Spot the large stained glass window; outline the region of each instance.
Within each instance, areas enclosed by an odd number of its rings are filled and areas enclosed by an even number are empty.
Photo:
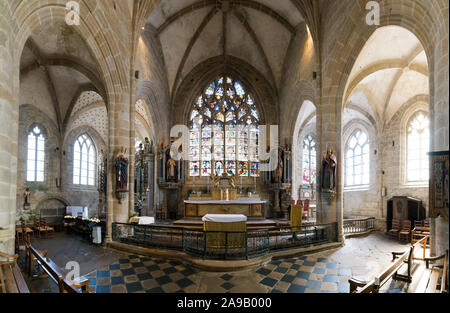
[[[303,171],[302,169],[303,175],[303,184],[308,184],[315,183],[316,175],[316,143],[312,136],[308,135],[303,141]]]
[[[27,169],[27,181],[44,182],[45,152],[45,139],[42,133],[40,128],[35,126],[28,136]]]
[[[88,136],[84,134],[77,139],[74,144],[74,152],[73,175],[73,184],[82,185],[87,185],[94,186],[95,184],[96,153],[92,142]]]
[[[421,182],[428,181],[429,175],[429,161],[427,153],[429,150],[429,122],[428,113],[421,111],[419,111],[411,117],[407,126],[407,168],[406,170],[407,182]]]
[[[346,166],[345,171],[346,175],[345,176],[346,181],[345,182],[346,186],[368,185],[370,176],[370,159],[369,152],[370,148],[369,139],[366,133],[360,130],[358,130],[351,136],[347,144],[346,150],[345,163]]]
[[[190,176],[208,176],[212,173],[219,176],[225,173],[230,176],[236,174],[240,176],[259,176],[258,130],[259,114],[254,101],[250,94],[246,92],[240,82],[229,77],[223,76],[211,82],[196,99],[190,115],[190,163],[189,170]]]

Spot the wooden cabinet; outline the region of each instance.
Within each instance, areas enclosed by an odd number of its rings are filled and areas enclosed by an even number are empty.
[[[413,228],[414,225],[414,221],[423,220],[426,218],[426,213],[423,204],[422,200],[416,198],[405,196],[395,196],[387,201],[387,230],[392,229],[392,219],[397,219],[402,220],[409,219]]]

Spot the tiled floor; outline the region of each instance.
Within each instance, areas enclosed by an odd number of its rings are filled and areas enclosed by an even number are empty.
[[[349,289],[348,279],[354,275],[364,279],[369,279],[391,262],[391,251],[407,250],[407,245],[402,245],[388,239],[382,234],[376,233],[366,237],[346,239],[344,247],[301,257],[273,260],[264,266],[257,269],[224,273],[199,271],[190,268],[178,261],[170,261],[157,258],[126,254],[115,251],[107,252],[101,247],[92,246],[86,243],[79,242],[80,245],[89,245],[79,251],[90,251],[81,260],[82,275],[86,273],[83,260],[90,255],[94,260],[98,260],[98,266],[86,275],[90,280],[90,291],[98,293],[203,293],[311,293],[347,293]],[[41,285],[39,292],[56,292],[51,283]],[[39,243],[42,249],[54,238]],[[92,269],[94,261],[90,260],[87,267]],[[392,291],[399,290],[398,286],[392,286]],[[36,280],[32,284],[39,284]],[[65,264],[59,264],[63,268]]]
[[[347,268],[341,268],[338,264],[330,262],[325,258],[318,258],[308,256],[272,261],[265,266],[253,271],[249,271],[225,273],[209,273],[192,270],[176,261],[166,261],[161,259],[130,255],[106,267],[89,274],[91,292],[104,293],[141,292],[158,293],[165,292],[169,293],[196,292],[285,292],[291,293],[326,292],[348,292],[349,287],[348,280],[351,276],[351,270]]]

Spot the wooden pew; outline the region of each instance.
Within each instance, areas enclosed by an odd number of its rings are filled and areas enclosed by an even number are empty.
[[[446,250],[445,254],[441,255],[441,256],[425,258],[424,260],[426,263],[426,270],[423,274],[419,284],[416,290],[417,293],[434,293],[441,292],[439,293],[448,292],[446,286],[448,278],[448,250]],[[443,259],[443,265],[435,265],[430,268],[429,269],[430,263],[442,259]],[[437,289],[439,278],[441,276],[441,285],[439,290]]]
[[[390,265],[373,279],[370,281],[364,281],[353,278],[349,279],[350,287],[350,293],[378,293],[380,288],[387,282],[388,282],[390,278],[408,281],[411,282],[412,278],[411,272],[412,274],[413,260],[415,259],[414,254],[415,248],[420,246],[422,243],[426,243],[428,236],[427,236],[415,244],[410,246],[409,250],[405,252],[392,252],[393,257],[392,262],[394,262]],[[406,263],[407,265],[407,271],[406,275],[397,273],[400,269]],[[357,290],[359,286],[360,290]]]
[[[18,255],[10,255],[0,252],[0,258],[13,259],[13,261],[0,261],[0,290],[4,293],[28,293],[30,292],[22,274],[17,264]]]
[[[73,284],[69,284],[65,279],[66,273],[55,263],[48,257],[48,254],[44,256],[31,246],[28,246],[30,255],[34,257],[36,261],[42,268],[46,273],[55,283],[58,286],[60,293],[80,293],[76,288],[81,288],[82,293],[89,293],[89,279],[81,278]],[[29,264],[30,273],[32,273],[33,267],[33,258],[30,258],[30,266]]]

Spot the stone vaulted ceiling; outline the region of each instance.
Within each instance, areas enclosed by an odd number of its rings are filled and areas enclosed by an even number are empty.
[[[50,95],[52,106],[46,105],[45,97],[38,97],[35,104],[41,110],[47,113],[54,121],[60,130],[66,134],[72,129],[79,126],[92,126],[107,142],[107,115],[105,102],[100,94],[104,94],[102,82],[97,76],[98,70],[97,66],[85,43],[77,33],[63,22],[43,25],[34,30],[25,45],[21,58],[21,83],[34,79],[35,83],[26,86],[30,88],[38,88],[36,81],[41,81],[44,87]],[[23,94],[27,95],[27,90],[23,90]],[[30,98],[25,96],[24,101]]]
[[[162,0],[159,5],[151,14],[148,21],[157,31],[162,48],[170,88],[172,93],[188,73],[200,63],[210,58],[222,55],[230,55],[241,59],[249,63],[267,78],[275,87],[279,87],[282,76],[286,53],[291,39],[295,34],[296,26],[304,20],[296,6],[289,0],[225,0],[221,1],[211,0]]]
[[[344,102],[347,108],[353,109],[372,116],[383,125],[389,121],[402,105],[417,96],[428,96],[429,92],[428,64],[424,49],[418,39],[410,32],[402,27],[394,26],[379,27],[369,39],[361,51],[354,65],[347,82]]]

